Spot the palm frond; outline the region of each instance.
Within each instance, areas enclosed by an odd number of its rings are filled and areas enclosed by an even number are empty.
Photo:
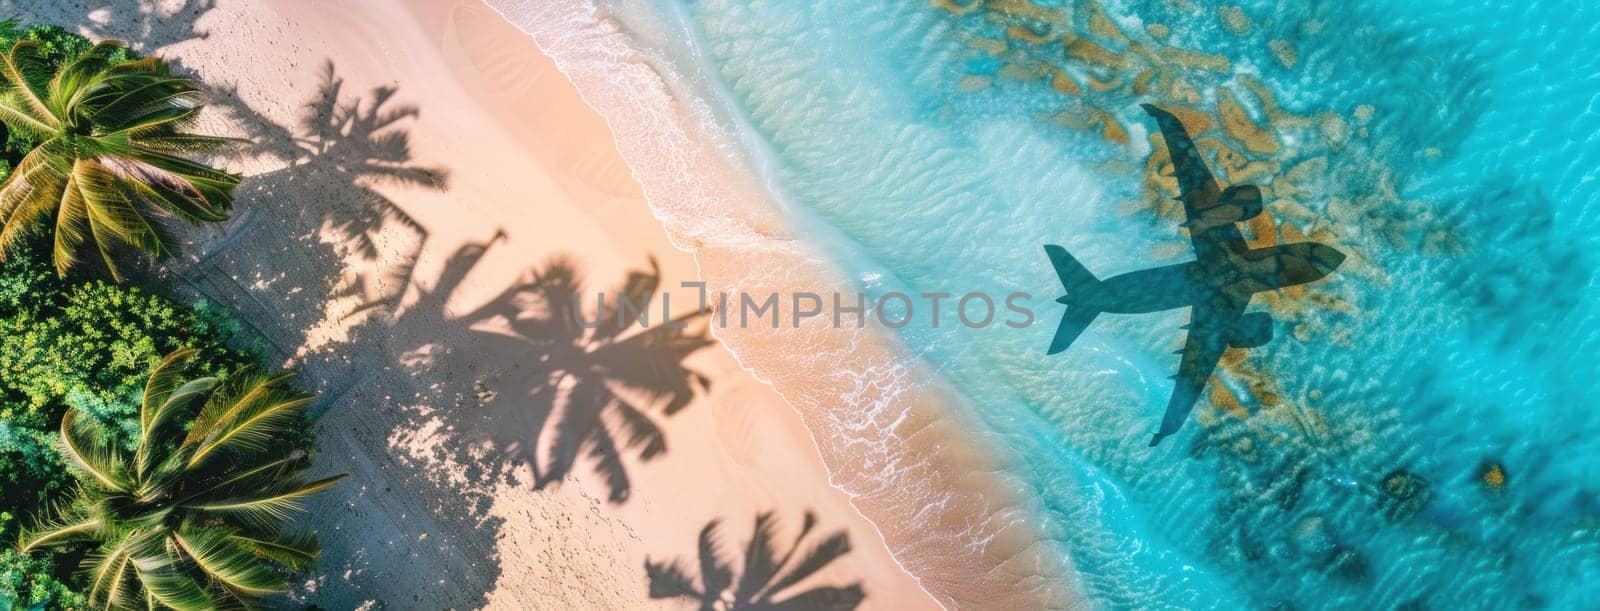
[[[54,230],[53,259],[58,275],[65,275],[66,271],[76,264],[78,259],[77,253],[86,238],[88,213],[87,204],[77,183],[75,174],[71,174],[67,180],[57,215]]]
[[[10,128],[35,137],[45,134],[53,133],[54,129],[51,124],[41,121],[33,116],[25,106],[29,103],[22,95],[11,91],[0,92],[0,119]]]
[[[131,132],[134,146],[153,152],[171,155],[198,154],[210,154],[230,152],[233,148],[250,144],[250,140],[239,138],[183,133],[168,133],[164,130],[151,130],[150,133]]]
[[[181,566],[182,559],[169,551],[165,537],[158,534],[149,534],[134,543],[133,551],[130,556],[141,586],[149,598],[162,605],[183,611],[201,611],[218,608],[218,601],[206,588],[199,575],[193,575]]]
[[[186,526],[172,531],[171,538],[195,566],[209,578],[243,598],[257,597],[286,590],[288,584],[268,565],[258,562],[252,547],[248,542],[234,538],[233,529]]]
[[[137,154],[138,161],[160,168],[181,177],[206,196],[208,200],[220,208],[226,209],[231,201],[231,189],[237,186],[241,180],[241,175],[216,169],[200,163],[161,151],[153,147],[145,146],[141,140],[131,143],[130,152]]]
[[[22,236],[44,217],[52,208],[64,205],[65,187],[70,187],[70,182],[65,173],[56,167],[48,152],[47,144],[37,148],[24,157],[0,190],[0,222],[4,222],[0,234],[0,257],[10,250]]]
[[[165,132],[188,126],[197,116],[202,105],[201,92],[186,79],[145,75],[136,75],[122,78],[110,79],[97,90],[98,97],[85,98],[84,102],[94,121],[104,132],[103,138],[116,138],[134,135]]]
[[[175,350],[164,357],[152,370],[145,386],[140,407],[140,424],[143,431],[150,431],[158,408],[167,403],[168,399],[182,382],[182,376],[188,363],[199,351],[191,347]]]
[[[86,94],[94,90],[93,85],[103,80],[121,46],[117,42],[105,41],[97,44],[68,63],[58,70],[45,88],[47,102],[53,114],[58,117],[67,117]]]
[[[19,40],[5,56],[0,56],[0,77],[4,78],[7,92],[16,94],[21,103],[19,110],[23,110],[34,122],[44,125],[46,130],[58,129],[61,124],[60,118],[51,112],[49,107],[39,95],[44,86],[49,68],[48,64],[38,52],[39,44],[33,41]]]
[[[225,220],[241,177],[189,159],[185,155],[222,152],[238,141],[181,132],[195,122],[203,105],[203,94],[191,80],[173,75],[166,63],[158,58],[118,61],[124,46],[114,41],[101,42],[52,72],[35,43],[22,40],[0,59],[0,119],[11,129],[43,141],[27,155],[41,157],[36,167],[14,173],[0,189],[0,253],[13,248],[22,233],[55,208],[53,261],[60,276],[80,262],[78,251],[90,241],[114,279],[121,280],[112,253],[119,245],[130,245],[161,257],[168,245],[150,213],[165,213],[195,223]]]
[[[304,498],[331,487],[348,476],[341,474],[308,483],[290,482],[266,491],[261,496],[239,499],[226,499],[218,501],[185,504],[184,508],[244,524],[259,527],[269,527],[283,521],[304,510]]]
[[[270,461],[232,475],[203,489],[181,498],[180,503],[198,499],[239,497],[249,492],[257,492],[277,481],[296,473],[301,469],[294,467],[304,456],[292,456]]]
[[[142,431],[140,443],[136,451],[135,462],[136,473],[142,480],[147,477],[156,466],[156,452],[165,448],[171,439],[175,424],[179,423],[181,417],[190,413],[189,406],[209,393],[218,383],[217,378],[205,377],[187,381],[166,396],[153,411],[150,421]]]
[[[108,433],[99,422],[91,418],[82,418],[76,408],[69,408],[63,417],[60,429],[60,454],[70,470],[86,475],[99,485],[107,489],[124,493],[131,491],[132,484],[127,478],[126,463],[117,444],[108,442]]]
[[[165,61],[157,57],[147,57],[139,60],[122,62],[113,65],[87,66],[87,81],[95,85],[84,89],[84,94],[71,100],[72,107],[92,116],[101,133],[117,133],[121,130],[154,120],[161,121],[172,111],[194,112],[203,104],[203,98],[197,86],[190,80],[172,75]],[[80,55],[79,61],[92,58]]]
[[[19,536],[18,547],[24,553],[74,542],[94,539],[105,527],[104,521],[98,517],[82,513],[65,515],[60,522],[45,524],[26,530]]]
[[[309,570],[320,550],[312,536],[279,536],[283,520],[304,507],[304,499],[337,483],[345,474],[309,482],[295,478],[308,464],[306,451],[270,438],[290,431],[268,426],[277,413],[292,412],[302,396],[276,387],[281,378],[243,373],[230,377],[233,384],[201,410],[208,423],[195,442],[175,445],[178,426],[194,402],[212,390],[217,380],[207,377],[183,381],[184,364],[196,355],[186,348],[169,354],[153,367],[140,406],[141,434],[131,474],[119,443],[96,421],[71,408],[62,419],[61,454],[80,483],[73,504],[53,521],[24,532],[19,540],[23,552],[78,541],[99,542],[99,552],[85,559],[90,601],[103,608],[165,608],[186,609],[255,608],[263,596],[287,589],[285,570]],[[202,464],[187,460],[198,449],[237,460]],[[239,451],[242,446],[269,447],[283,454],[275,457]]]
[[[241,375],[242,382],[214,393],[197,418],[183,445],[194,447],[187,466],[193,468],[218,452],[260,451],[265,449],[266,442],[282,435],[314,397],[278,387],[285,376]]]
[[[126,609],[133,608],[138,595],[137,580],[132,564],[132,555],[137,536],[128,536],[118,541],[104,553],[90,559],[89,571],[89,584],[87,594],[91,602],[104,609]]]
[[[234,534],[233,538],[249,546],[256,556],[270,560],[296,571],[307,571],[312,568],[321,551],[314,535],[282,536],[275,538],[258,537]]]
[[[117,166],[126,186],[146,205],[150,205],[192,224],[225,220],[231,205],[231,200],[220,206],[207,199],[206,195],[185,177],[144,162],[121,161]]]
[[[94,159],[79,159],[74,167],[73,178],[85,204],[85,214],[96,248],[115,279],[120,279],[110,249],[117,243],[126,243],[161,256],[165,254],[165,245],[156,229],[137,208],[117,179],[104,164]]]

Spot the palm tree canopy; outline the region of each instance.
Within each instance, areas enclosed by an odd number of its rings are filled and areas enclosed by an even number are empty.
[[[157,216],[171,216],[192,223],[226,220],[240,176],[194,161],[188,156],[229,150],[236,140],[183,132],[198,118],[202,103],[200,91],[190,80],[172,75],[167,64],[157,57],[119,61],[125,49],[119,42],[101,42],[53,71],[36,44],[27,40],[17,42],[0,60],[0,122],[40,143],[22,159],[0,189],[0,258],[11,252],[23,235],[49,220],[54,237],[53,259],[59,275],[76,265],[85,242],[91,243],[114,278],[120,278],[112,256],[115,247],[126,244],[163,256],[169,249],[157,222]]]
[[[281,523],[301,509],[306,498],[337,483],[344,475],[309,481],[299,477],[309,465],[305,451],[296,448],[292,434],[310,397],[281,387],[282,378],[238,371],[223,382],[211,377],[184,379],[183,370],[196,351],[185,348],[169,355],[153,369],[139,408],[140,433],[131,455],[102,422],[70,408],[62,419],[59,453],[80,484],[75,500],[54,522],[24,533],[18,544],[23,552],[77,542],[98,543],[98,552],[87,561],[90,599],[109,609],[158,605],[179,609],[251,606],[262,597],[287,590],[284,570],[309,569],[319,551],[314,538],[280,533]]]

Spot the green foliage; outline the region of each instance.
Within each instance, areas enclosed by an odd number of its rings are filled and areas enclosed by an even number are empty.
[[[9,131],[37,143],[17,160],[0,193],[0,255],[9,254],[30,232],[49,231],[55,240],[51,256],[59,275],[74,267],[89,246],[114,279],[120,279],[114,251],[128,245],[161,256],[171,248],[160,221],[169,217],[196,223],[226,220],[241,177],[192,159],[196,156],[232,151],[236,140],[184,132],[198,121],[204,99],[198,87],[189,79],[172,74],[165,61],[155,56],[129,60],[131,52],[118,42],[102,41],[60,63],[51,56],[56,51],[23,36],[0,59],[0,119]]]
[[[150,366],[172,350],[189,347],[202,350],[190,368],[202,375],[218,375],[254,363],[253,359],[224,345],[238,326],[214,307],[188,308],[142,289],[96,280],[60,279],[51,271],[45,258],[35,253],[46,247],[35,243],[0,264],[0,548],[12,548],[22,526],[38,520],[41,509],[65,502],[73,483],[55,449],[62,414],[74,406],[127,439],[138,432],[138,406]],[[69,575],[42,581],[34,567],[44,560],[28,560],[26,556],[0,556],[0,575],[34,575],[26,581],[49,592],[58,585],[79,583]]]
[[[99,420],[122,419],[131,416],[149,366],[165,354],[182,347],[197,347],[207,355],[196,363],[197,370],[213,376],[253,361],[223,345],[238,326],[212,308],[188,308],[136,287],[126,287],[99,280],[79,281],[55,279],[38,256],[26,251],[0,266],[0,409],[0,418],[18,426],[48,430],[70,404],[77,403]]]
[[[17,426],[10,422],[0,421],[0,544],[9,544],[18,534],[21,520],[31,513],[33,508],[43,507],[66,492],[67,482],[62,464],[54,449],[54,435],[36,428]]]
[[[135,288],[125,288],[98,280],[70,286],[46,296],[44,307],[25,308],[0,320],[0,383],[8,406],[0,409],[0,417],[15,418],[24,416],[16,412],[59,411],[74,396],[100,419],[131,416],[131,405],[148,365],[161,355],[182,346],[213,344],[228,333],[225,322],[208,317],[206,313],[179,306],[166,299]],[[224,350],[206,360],[201,369],[213,374],[244,361],[243,357]]]
[[[74,57],[90,49],[94,44],[87,38],[55,25],[35,25],[20,29],[14,20],[0,21],[0,50],[10,49],[17,41],[30,41],[37,44],[42,62],[51,70],[56,69],[70,57]],[[0,156],[0,182],[9,176],[10,172],[26,153],[39,144],[38,139],[31,134],[7,130],[0,124]],[[137,55],[125,49],[114,59],[121,61],[136,59]]]
[[[151,600],[175,609],[213,609],[226,606],[252,606],[263,597],[288,590],[285,571],[309,569],[320,551],[313,537],[284,535],[281,523],[304,508],[304,499],[336,484],[344,475],[312,481],[301,477],[309,466],[309,457],[298,441],[305,426],[303,410],[313,397],[285,387],[286,376],[271,376],[246,370],[229,373],[226,378],[189,376],[187,368],[197,351],[185,348],[168,355],[151,370],[137,410],[138,432],[130,449],[117,441],[123,435],[72,407],[62,418],[60,453],[78,483],[75,499],[52,523],[24,533],[18,546],[25,553],[84,542],[96,544],[96,553],[85,562],[88,596],[98,607],[127,608]]]
[[[86,598],[58,578],[54,554],[36,554],[31,556],[8,548],[0,548],[0,609],[16,609],[53,608],[72,609],[83,608],[87,602]]]
[[[225,219],[239,177],[190,160],[190,156],[231,149],[232,140],[182,132],[199,113],[199,89],[155,58],[142,59],[121,44],[100,44],[56,26],[20,26],[6,19],[0,25],[0,153],[0,349],[0,608],[83,608],[88,602],[80,592],[93,589],[95,575],[72,572],[92,547],[67,540],[87,536],[102,552],[145,562],[155,578],[151,592],[191,606],[244,601],[278,585],[283,569],[304,570],[315,553],[313,540],[280,536],[275,526],[297,503],[295,475],[305,467],[311,447],[309,429],[299,410],[304,398],[280,387],[281,379],[241,373],[254,359],[225,346],[237,328],[225,312],[204,303],[190,308],[140,289],[67,276],[81,245],[92,244],[115,279],[118,275],[108,249],[121,242],[162,254],[168,245],[150,216],[171,216],[191,222]],[[237,466],[270,454],[276,467],[199,496],[217,501],[251,492],[278,495],[239,507],[166,507],[148,515],[187,515],[171,524],[190,548],[180,565],[161,565],[163,554],[174,553],[178,540],[125,521],[42,544],[58,551],[16,552],[25,524],[36,524],[53,507],[67,507],[65,515],[129,515],[124,500],[95,497],[98,483],[74,480],[96,459],[119,461],[138,456],[140,486],[195,491],[184,486],[214,485],[219,473],[237,474]],[[150,368],[174,351],[186,355],[184,371],[201,379],[222,378],[229,389],[210,395],[215,402],[254,382],[291,407],[266,414],[267,432],[214,413],[193,424],[194,430],[240,432],[234,440],[150,439],[154,427],[158,437],[190,430],[192,412],[154,426],[146,418]],[[146,470],[174,466],[141,462],[151,455],[172,457],[201,448],[212,457],[156,477]],[[92,456],[61,455],[64,420]],[[202,566],[219,572],[216,577],[193,573]],[[101,587],[99,599],[117,598]]]
[[[55,25],[35,25],[19,28],[15,20],[0,21],[0,45],[9,48],[19,40],[30,41],[39,44],[40,54],[52,67],[58,66],[69,58],[78,56],[93,47],[94,43],[85,37]],[[123,60],[134,59],[138,57],[130,50],[126,50],[117,58]]]

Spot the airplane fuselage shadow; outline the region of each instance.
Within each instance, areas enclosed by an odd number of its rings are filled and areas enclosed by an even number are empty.
[[[1144,109],[1156,119],[1172,160],[1195,257],[1194,261],[1133,272],[1101,280],[1063,248],[1051,244],[1044,247],[1067,293],[1056,300],[1067,307],[1047,353],[1054,354],[1068,349],[1100,313],[1141,314],[1188,306],[1192,312],[1172,395],[1161,424],[1149,445],[1153,446],[1180,429],[1225,351],[1231,348],[1254,348],[1271,340],[1272,328],[1270,314],[1245,312],[1254,294],[1315,282],[1338,268],[1346,256],[1328,245],[1310,242],[1251,247],[1235,225],[1262,213],[1262,190],[1249,184],[1221,188],[1178,117],[1147,103]]]

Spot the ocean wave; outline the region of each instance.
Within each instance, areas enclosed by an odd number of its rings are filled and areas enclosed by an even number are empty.
[[[1005,445],[985,442],[965,400],[895,338],[874,329],[833,328],[816,318],[796,330],[717,328],[715,334],[755,376],[774,386],[798,411],[815,439],[833,485],[849,494],[858,510],[876,526],[894,556],[937,600],[948,606],[1067,606],[1077,599],[1066,555],[1036,528],[1035,494],[1010,474],[1020,460]],[[758,152],[762,146],[729,126],[736,123],[707,85],[721,81],[682,73],[670,54],[692,53],[693,36],[673,36],[682,24],[644,7],[609,7],[609,14],[586,0],[485,0],[488,5],[534,39],[610,125],[620,151],[675,246],[694,253],[708,290],[752,293],[814,291],[854,285],[814,243],[819,237],[796,238],[796,209],[786,206]]]

